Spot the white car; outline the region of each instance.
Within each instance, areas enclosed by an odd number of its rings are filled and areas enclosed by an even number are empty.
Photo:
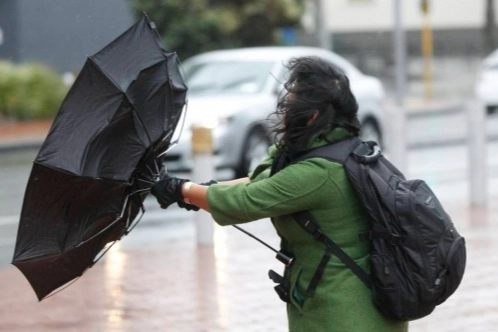
[[[258,47],[251,48],[215,51],[197,55],[185,61],[183,67],[188,89],[188,105],[184,125],[177,145],[166,154],[166,166],[169,171],[189,171],[192,167],[191,142],[192,134],[191,129],[193,125],[207,126],[211,128],[214,142],[215,165],[218,170],[225,169],[232,171],[233,176],[239,177],[246,176],[267,154],[267,149],[271,142],[269,131],[268,116],[275,111],[278,95],[282,90],[287,70],[284,66],[291,58],[303,56],[318,56],[329,62],[334,67],[348,76],[353,91],[359,105],[359,117],[362,124],[362,139],[380,141],[382,136],[382,117],[384,101],[384,91],[379,79],[363,74],[349,62],[335,53],[321,49],[308,47]]]
[[[476,97],[485,104],[487,109],[488,113],[492,113],[498,109],[498,50],[496,50],[484,59],[481,68],[477,81],[475,89]]]

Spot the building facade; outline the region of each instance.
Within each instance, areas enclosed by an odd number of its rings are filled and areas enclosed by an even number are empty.
[[[424,68],[424,53],[422,49],[422,34],[424,29],[429,30],[432,37],[431,71],[436,95],[472,97],[474,84],[483,58],[498,46],[496,38],[498,34],[495,25],[490,29],[486,29],[488,9],[488,0],[428,0],[428,13],[422,12],[422,0],[401,0],[402,8],[402,19],[406,42],[407,58],[407,71],[410,93],[417,95],[422,93],[421,78]],[[370,74],[381,77],[388,87],[393,85],[393,73],[394,55],[393,48],[394,12],[394,0],[307,0],[308,11],[303,18],[303,26],[309,35],[315,35],[316,12],[314,12],[317,1],[321,2],[324,27],[330,39],[331,49],[348,58],[364,71]],[[496,11],[491,19],[497,22]]]
[[[0,0],[0,60],[5,59],[18,63],[33,62],[43,63],[61,72],[78,72],[84,64],[87,56],[95,53],[131,26],[135,20],[126,0]]]

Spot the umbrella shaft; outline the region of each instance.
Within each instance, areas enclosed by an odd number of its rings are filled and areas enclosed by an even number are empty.
[[[235,225],[232,225],[232,226],[249,236],[256,240],[267,247],[274,252],[278,254],[279,252],[275,249],[260,239],[249,232]]]

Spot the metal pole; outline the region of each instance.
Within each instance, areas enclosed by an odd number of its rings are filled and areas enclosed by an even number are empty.
[[[317,38],[319,43],[319,47],[324,49],[331,50],[333,49],[332,40],[332,36],[329,32],[326,25],[325,20],[324,0],[315,0],[315,14],[316,30]]]
[[[424,68],[424,74],[423,72],[425,91],[426,99],[431,101],[433,97],[432,74],[432,68],[433,46],[432,29],[430,17],[429,3],[428,0],[424,0],[422,7],[423,16],[422,39],[421,37],[422,45],[422,49]]]
[[[470,191],[470,201],[472,206],[481,206],[487,203],[488,186],[487,185],[487,165],[486,161],[487,157],[486,148],[486,109],[482,101],[477,100],[469,103],[467,108],[469,124],[469,169]]]
[[[403,172],[407,172],[406,157],[406,120],[404,100],[405,94],[405,83],[406,75],[405,71],[406,63],[406,44],[404,30],[402,24],[402,0],[394,0],[394,31],[393,36],[395,68],[395,107],[389,110],[388,119],[390,129],[388,135],[390,140],[387,142],[390,152],[390,158],[397,167]]]
[[[193,180],[198,183],[214,179],[215,173],[211,129],[204,127],[193,127],[192,130],[193,156]],[[195,215],[196,231],[197,244],[202,245],[213,245],[214,227],[214,223],[210,214],[203,210],[199,210]]]

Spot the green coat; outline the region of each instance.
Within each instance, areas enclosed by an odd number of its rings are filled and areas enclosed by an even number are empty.
[[[332,239],[365,270],[369,272],[369,243],[359,243],[357,234],[369,229],[368,223],[349,183],[342,165],[319,158],[308,159],[289,166],[269,178],[272,157],[276,154],[277,150],[273,145],[270,149],[270,157],[258,166],[251,177],[251,182],[231,186],[221,185],[211,185],[208,190],[208,204],[214,220],[221,225],[239,224],[263,218],[274,217],[274,225],[283,240],[281,245],[295,256],[293,264],[284,273],[291,283],[291,302],[287,307],[289,326],[289,331],[308,332],[306,331],[374,332],[407,331],[408,323],[388,320],[372,304],[370,291],[350,269],[336,257],[332,256],[313,297],[307,298],[304,293],[323,256],[325,249],[323,243],[314,240],[312,236],[302,229],[290,214],[300,211],[307,210],[313,214],[325,234]],[[337,128],[326,137],[330,141],[342,138],[349,134],[344,128]],[[315,147],[327,144],[326,140],[316,139],[309,147]]]

